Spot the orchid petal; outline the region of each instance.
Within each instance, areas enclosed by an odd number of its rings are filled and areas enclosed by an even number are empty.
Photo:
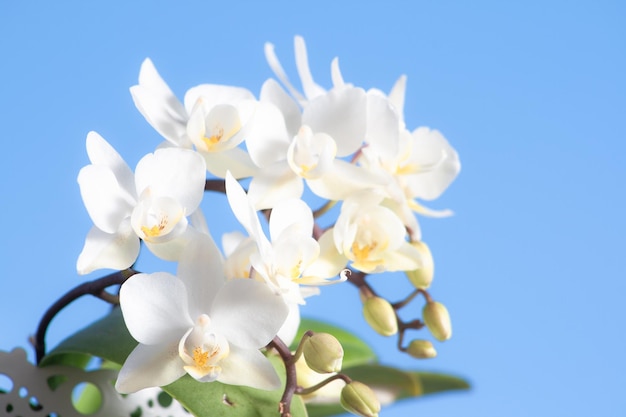
[[[195,237],[186,247],[184,251],[181,255],[177,271],[177,275],[184,284],[187,290],[189,310],[191,317],[197,317],[209,311],[215,297],[221,287],[226,281],[224,276],[222,256],[211,236],[199,233]]]
[[[294,173],[285,161],[280,161],[265,168],[257,175],[253,177],[250,183],[248,195],[257,210],[271,208],[278,202],[284,199],[291,198],[299,198],[302,194],[304,190],[304,185],[303,180]]]
[[[301,103],[305,102],[306,100],[298,90],[293,87],[288,78],[275,53],[274,49],[274,45],[268,42],[264,46],[264,51],[267,62],[270,67],[276,76],[279,80],[286,88],[293,97]]]
[[[260,94],[260,102],[270,102],[279,108],[283,115],[289,138],[297,134],[297,132],[301,125],[301,110],[296,101],[286,93],[282,87],[273,79],[268,79],[262,86]]]
[[[277,335],[288,347],[292,343],[296,335],[301,321],[300,310],[300,305],[297,303],[289,303],[287,304],[289,311],[287,317],[281,328],[278,331]]]
[[[403,118],[404,104],[405,98],[405,94],[407,78],[406,75],[401,75],[396,82],[392,88],[388,96],[389,100],[394,106],[396,111],[402,120]]]
[[[187,118],[187,113],[182,105],[158,73],[150,59],[145,59],[141,66],[139,77],[139,84],[130,88],[131,95],[136,107],[152,127],[170,142],[178,146],[186,147],[190,147],[191,145],[185,135],[185,125]]]
[[[116,390],[123,394],[133,393],[145,388],[159,386],[165,386],[177,380],[185,374],[183,367],[184,363],[178,354],[178,339],[172,338],[175,340],[155,345],[147,345],[139,344],[130,354],[126,360],[119,373],[115,386]]]
[[[97,133],[93,131],[88,133],[86,141],[86,148],[89,159],[93,165],[100,165],[109,168],[115,177],[121,188],[125,190],[131,197],[136,197],[134,193],[135,188],[134,179],[134,174],[128,165],[114,148],[103,138]]]
[[[126,221],[121,224],[119,229],[114,234],[106,233],[95,226],[91,228],[85,240],[84,246],[77,260],[77,272],[82,275],[104,268],[122,270],[131,266],[137,258],[140,248],[140,244],[139,240],[130,226],[130,222]]]
[[[216,153],[206,152],[201,152],[201,154],[204,158],[206,163],[206,168],[209,172],[217,177],[222,178],[226,177],[226,172],[230,171],[235,178],[240,178],[249,177],[256,174],[258,170],[247,153],[242,148],[234,148]]]
[[[193,321],[190,317],[187,305],[187,299],[188,295],[183,282],[171,274],[162,272],[150,274],[139,274],[131,276],[120,288],[120,302],[125,323],[130,333],[134,339],[143,344],[154,345],[162,343],[164,340],[169,341],[177,334],[179,339],[188,329],[194,325]]]
[[[341,88],[345,87],[345,83],[340,70],[338,57],[336,57],[332,60],[331,65],[331,78],[333,83],[333,87],[336,88]]]
[[[350,155],[361,147],[365,135],[366,121],[366,94],[363,89],[352,87],[343,89],[334,89],[312,100],[304,110],[302,117],[302,123],[310,126],[314,132],[326,133],[332,137],[337,144],[337,156],[342,157]]]
[[[274,390],[279,388],[281,384],[276,371],[269,360],[259,350],[244,349],[231,345],[231,349],[229,355],[220,362],[221,372],[217,379],[220,383],[235,385],[243,385],[266,390]]]
[[[384,160],[392,159],[398,152],[398,145],[397,138],[399,134],[400,120],[400,116],[396,112],[387,98],[372,94],[367,97],[367,126],[365,140],[366,143],[373,147],[377,155]]]
[[[301,36],[296,36],[294,39],[294,44],[296,64],[298,73],[300,77],[305,96],[310,100],[318,96],[322,95],[327,91],[314,82],[309,68],[308,59],[305,42]]]
[[[254,95],[248,90],[244,88],[231,86],[210,84],[203,84],[190,88],[186,93],[184,99],[184,106],[190,114],[200,101],[204,107],[209,109],[221,104],[236,105],[239,101],[254,99]]]
[[[270,216],[269,229],[271,241],[276,241],[283,232],[289,227],[292,234],[295,230],[290,227],[297,225],[298,229],[297,235],[311,236],[313,228],[313,216],[310,207],[303,201],[299,199],[289,199],[281,201],[275,205]]]
[[[133,196],[121,187],[114,174],[108,167],[97,165],[88,165],[81,169],[77,179],[80,189],[81,196],[88,213],[94,224],[103,231],[109,233],[114,233],[125,218],[130,216],[133,207],[136,203]]]
[[[249,279],[234,279],[225,283],[215,298],[210,312],[215,332],[224,335],[231,344],[243,347],[261,348],[271,341],[283,324],[288,314],[288,309],[281,297],[273,293],[265,283]]]
[[[312,191],[317,195],[323,198],[331,200],[342,200],[346,198],[357,191],[384,185],[387,179],[369,172],[363,168],[339,159],[336,159],[326,174],[316,179],[307,179],[307,184]]]
[[[287,150],[289,143],[287,130],[282,112],[274,105],[270,103],[260,102],[250,122],[249,133],[246,137],[246,146],[249,154],[253,162],[258,166],[262,168],[271,164],[277,161],[286,159]]]
[[[198,207],[204,195],[204,186],[206,178],[206,171],[205,161],[195,152],[190,150],[177,148],[158,149],[153,154],[149,154],[140,160],[136,168],[135,173],[138,194],[140,195],[145,189],[150,188],[152,195],[171,197],[176,200],[191,213]]]

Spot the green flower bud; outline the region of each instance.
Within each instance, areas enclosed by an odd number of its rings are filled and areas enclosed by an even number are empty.
[[[422,313],[424,322],[432,334],[437,340],[442,341],[448,340],[452,334],[452,329],[450,317],[448,311],[444,305],[438,302],[434,302],[430,301],[424,307]]]
[[[419,359],[425,359],[432,358],[436,357],[437,353],[434,347],[430,341],[426,340],[412,340],[408,347],[407,352],[413,357]]]
[[[434,273],[434,261],[429,247],[423,242],[419,241],[411,242],[411,245],[418,250],[421,255],[422,263],[422,267],[415,270],[405,272],[412,284],[419,289],[427,289],[430,285],[433,279]]]
[[[375,393],[366,385],[357,381],[352,381],[343,388],[341,393],[340,400],[341,405],[348,411],[354,414],[365,417],[377,417],[381,407],[380,403],[376,397]]]
[[[366,299],[363,305],[363,314],[368,324],[378,333],[384,336],[390,336],[396,334],[398,330],[398,325],[395,311],[391,305],[386,299],[379,297],[372,297],[367,299]]]
[[[325,373],[338,372],[341,370],[344,351],[339,341],[333,335],[326,333],[315,333],[304,341],[302,353],[307,364],[313,371],[320,373]]]

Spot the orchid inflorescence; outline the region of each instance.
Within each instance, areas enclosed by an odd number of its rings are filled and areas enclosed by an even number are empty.
[[[382,336],[398,335],[398,349],[420,359],[437,355],[430,340],[404,341],[406,331],[427,326],[438,341],[448,340],[452,332],[447,310],[428,293],[434,270],[432,254],[422,238],[416,214],[441,217],[452,213],[428,208],[421,202],[437,199],[461,170],[458,155],[439,131],[423,127],[408,131],[403,115],[406,77],[401,75],[388,95],[377,89],[366,90],[345,82],[336,57],[331,64],[332,88],[323,88],[312,79],[303,38],[295,37],[295,56],[302,92],[291,84],[270,43],[265,45],[265,56],[278,81],[269,78],[262,86],[259,97],[243,87],[203,84],[188,89],[181,103],[147,58],[141,66],[138,84],[129,89],[137,109],[165,141],[141,159],[133,171],[111,145],[95,131],[87,135],[86,145],[90,162],[77,176],[81,195],[93,224],[76,264],[79,275],[105,268],[122,271],[119,303],[126,328],[137,344],[121,367],[115,388],[125,394],[170,384],[187,374],[200,383],[219,383],[283,392],[277,408],[286,417],[294,394],[306,401],[335,401],[357,415],[376,415],[380,406],[372,389],[342,373],[342,345],[330,334],[307,331],[299,341],[295,338],[301,323],[300,308],[308,298],[319,294],[322,286],[347,282],[358,287],[367,323]],[[233,214],[244,230],[215,237],[200,204],[213,191],[225,194]],[[416,289],[402,301],[390,303],[370,286],[369,277],[392,271],[403,271]],[[139,273],[133,269],[143,243],[157,258],[178,263],[176,276],[167,272]],[[421,294],[425,301],[423,319],[401,320],[397,311]],[[315,210],[303,197],[305,186],[319,203]],[[271,357],[281,360],[286,377],[281,380]]]

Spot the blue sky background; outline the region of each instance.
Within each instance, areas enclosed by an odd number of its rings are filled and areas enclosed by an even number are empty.
[[[136,83],[141,60],[150,56],[161,74],[180,98],[187,88],[204,82],[245,86],[257,94],[263,81],[272,75],[263,58],[263,42],[272,41],[287,70],[295,81],[292,44],[296,33],[306,38],[313,75],[320,84],[330,86],[329,63],[339,55],[344,78],[358,85],[389,90],[400,73],[408,76],[405,116],[409,128],[425,125],[441,130],[461,155],[461,176],[433,207],[455,209],[452,219],[423,219],[424,238],[434,252],[437,272],[431,293],[449,307],[454,323],[454,338],[438,346],[439,358],[417,362],[394,351],[394,341],[377,336],[364,324],[356,291],[348,285],[324,289],[323,296],[311,300],[303,314],[343,324],[370,342],[387,363],[418,369],[446,371],[467,377],[474,384],[471,391],[404,402],[383,410],[383,416],[617,416],[626,415],[626,338],[623,333],[626,310],[624,199],[626,115],[626,5],[617,1],[503,1],[336,2],[204,2],[200,1],[70,2],[1,1],[0,6],[0,119],[3,153],[0,169],[0,199],[4,237],[1,259],[0,349],[25,346],[47,306],[84,278],[75,274],[75,262],[91,223],[81,201],[76,179],[79,169],[88,162],[83,141],[88,131],[97,130],[133,165],[161,140],[134,107],[127,88]],[[48,339],[50,346],[107,311],[100,301],[83,299],[70,307],[53,322]],[[387,294],[398,294],[408,289],[401,276],[380,277],[373,285]],[[148,259],[142,260],[145,271],[153,267]],[[225,222],[226,231],[236,225]]]

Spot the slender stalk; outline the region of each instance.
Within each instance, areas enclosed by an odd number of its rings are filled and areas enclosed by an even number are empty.
[[[306,395],[311,393],[321,388],[331,382],[335,380],[340,379],[348,384],[353,381],[347,375],[339,373],[331,376],[317,384],[307,388],[300,388],[296,390],[296,394],[301,395]]]
[[[204,190],[207,191],[212,191],[221,193],[225,194],[226,192],[225,185],[225,181],[221,179],[208,179],[205,181],[205,185]]]
[[[33,342],[38,365],[45,355],[46,348],[45,343],[45,338],[48,327],[54,317],[64,308],[77,299],[84,295],[90,294],[103,299],[115,296],[103,294],[104,289],[110,286],[121,284],[131,276],[139,272],[129,268],[125,270],[113,273],[98,279],[80,284],[66,293],[51,306],[47,310],[40,321]]]
[[[279,403],[279,410],[281,417],[291,417],[290,407],[293,396],[297,389],[297,379],[294,356],[291,353],[288,346],[277,336],[267,346],[274,348],[279,354],[285,365],[286,380],[285,389]]]

